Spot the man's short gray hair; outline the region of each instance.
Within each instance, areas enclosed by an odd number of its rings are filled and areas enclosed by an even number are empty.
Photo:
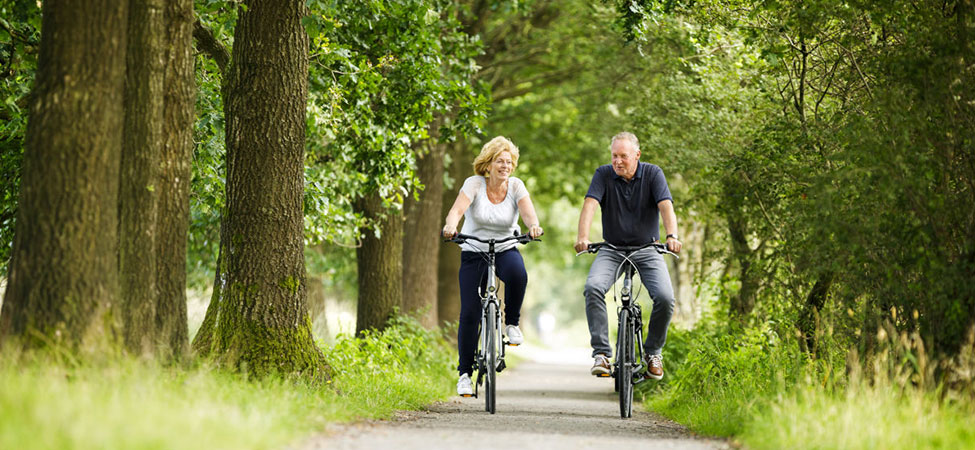
[[[635,150],[639,150],[639,141],[637,137],[631,132],[624,131],[615,135],[612,139],[610,148],[612,148],[612,144],[617,141],[622,140],[630,142],[633,146]]]

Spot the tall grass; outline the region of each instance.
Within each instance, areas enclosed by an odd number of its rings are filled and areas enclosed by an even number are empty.
[[[256,380],[203,365],[191,368],[172,368],[130,359],[81,363],[45,356],[5,353],[0,361],[0,449],[173,448],[257,449],[278,448],[300,440],[330,423],[365,418],[388,418],[395,410],[420,408],[449,394],[453,383],[452,352],[437,332],[426,331],[410,321],[400,320],[386,332],[370,334],[364,338],[340,337],[335,346],[324,349],[337,374],[329,385],[318,386],[277,378]]]
[[[872,360],[874,364],[866,375],[856,369],[847,373],[843,347],[835,345],[816,360],[809,359],[794,340],[782,340],[772,332],[754,329],[732,333],[713,325],[692,331],[677,331],[668,339],[667,382],[643,390],[647,406],[701,433],[732,438],[749,448],[874,449],[975,448],[975,402],[970,392],[935,383],[935,366],[944,374],[955,369],[944,364],[935,364],[925,359],[922,342],[915,336],[882,336],[886,345]]]

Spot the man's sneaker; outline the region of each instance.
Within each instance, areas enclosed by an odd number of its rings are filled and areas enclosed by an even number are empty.
[[[658,380],[662,379],[664,374],[662,367],[662,356],[658,354],[649,356],[647,363],[646,378]]]
[[[517,325],[507,325],[505,329],[505,333],[508,339],[508,344],[514,346],[522,344],[524,340],[523,335],[520,329]]]
[[[469,374],[465,373],[459,377],[457,384],[457,395],[465,397],[469,397],[473,396],[473,391],[472,382]]]
[[[595,376],[609,376],[611,373],[611,367],[610,362],[607,356],[601,354],[594,356],[594,364],[591,370],[591,374]]]

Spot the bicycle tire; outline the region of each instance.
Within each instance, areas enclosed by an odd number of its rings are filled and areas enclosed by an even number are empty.
[[[619,351],[623,348],[623,344],[621,341],[623,333],[623,327],[619,326],[617,331],[616,354],[617,356],[614,362],[612,375],[614,380],[614,392],[618,394],[620,390],[619,377],[620,369],[620,362]],[[621,320],[620,324],[621,326],[623,322]]]
[[[632,379],[633,374],[632,370],[634,355],[634,351],[633,342],[635,338],[633,326],[628,309],[623,309],[620,314],[620,336],[619,341],[622,347],[618,349],[618,371],[617,378],[619,385],[619,390],[620,410],[621,418],[629,418],[632,414],[633,386]]]
[[[494,414],[496,409],[496,384],[498,353],[497,336],[497,305],[490,301],[487,306],[486,317],[486,329],[485,331],[487,346],[485,350],[486,362],[485,373],[486,377],[485,384],[485,408],[487,412]]]

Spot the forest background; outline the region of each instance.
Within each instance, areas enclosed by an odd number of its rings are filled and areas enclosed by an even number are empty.
[[[685,251],[672,269],[679,305],[667,360],[676,381],[655,387],[653,406],[706,433],[741,436],[750,444],[780,447],[810,431],[772,421],[786,407],[808,424],[836,399],[860,393],[892,410],[923,417],[919,410],[971,419],[975,349],[975,8],[972,1],[773,1],[769,0],[469,1],[423,0],[295,3],[289,30],[277,30],[264,2],[185,1],[134,26],[141,5],[164,10],[152,2],[135,2],[111,23],[128,31],[127,48],[100,52],[106,89],[113,88],[116,118],[95,134],[122,169],[68,172],[30,148],[56,148],[55,130],[78,131],[73,118],[42,122],[31,134],[31,94],[42,99],[45,56],[41,23],[69,30],[84,18],[53,14],[56,2],[0,1],[0,63],[2,67],[0,253],[2,274],[73,273],[43,280],[62,294],[36,294],[6,285],[0,335],[20,339],[26,348],[57,346],[89,348],[93,337],[117,336],[128,352],[168,360],[210,355],[234,371],[318,373],[323,380],[332,370],[326,356],[307,345],[313,336],[332,343],[337,334],[384,329],[399,310],[429,328],[457,319],[457,250],[437,240],[443,217],[481,144],[495,135],[509,136],[523,152],[515,175],[525,180],[546,231],[545,242],[524,248],[531,279],[525,326],[543,342],[585,342],[581,287],[590,260],[572,254],[579,206],[595,167],[608,162],[608,141],[617,131],[631,130],[641,139],[642,159],[663,167],[674,195]],[[25,202],[25,193],[113,184],[118,195],[101,198],[116,209],[118,232],[98,239],[68,238],[103,250],[98,261],[56,258],[16,242],[21,221],[44,230],[43,202]],[[81,295],[80,308],[61,308],[58,297],[105,275],[110,295]],[[286,224],[248,222],[279,203],[251,201],[269,191],[293,212]],[[147,67],[148,113],[118,99],[135,98],[133,67]],[[973,434],[920,425],[913,435],[972,442]],[[298,37],[278,53],[257,45],[269,32]],[[280,123],[280,138],[270,145],[247,131],[266,123]],[[164,244],[185,235],[185,250],[163,256]],[[838,412],[837,422],[818,421],[832,436],[847,418]],[[289,258],[267,258],[269,248],[288,248]],[[105,222],[76,227],[105,235]],[[283,155],[278,163],[260,159],[265,152]],[[60,55],[83,53],[87,42]],[[285,82],[261,80],[279,72]],[[27,324],[32,313],[48,322]],[[154,167],[174,167],[176,176]]]

